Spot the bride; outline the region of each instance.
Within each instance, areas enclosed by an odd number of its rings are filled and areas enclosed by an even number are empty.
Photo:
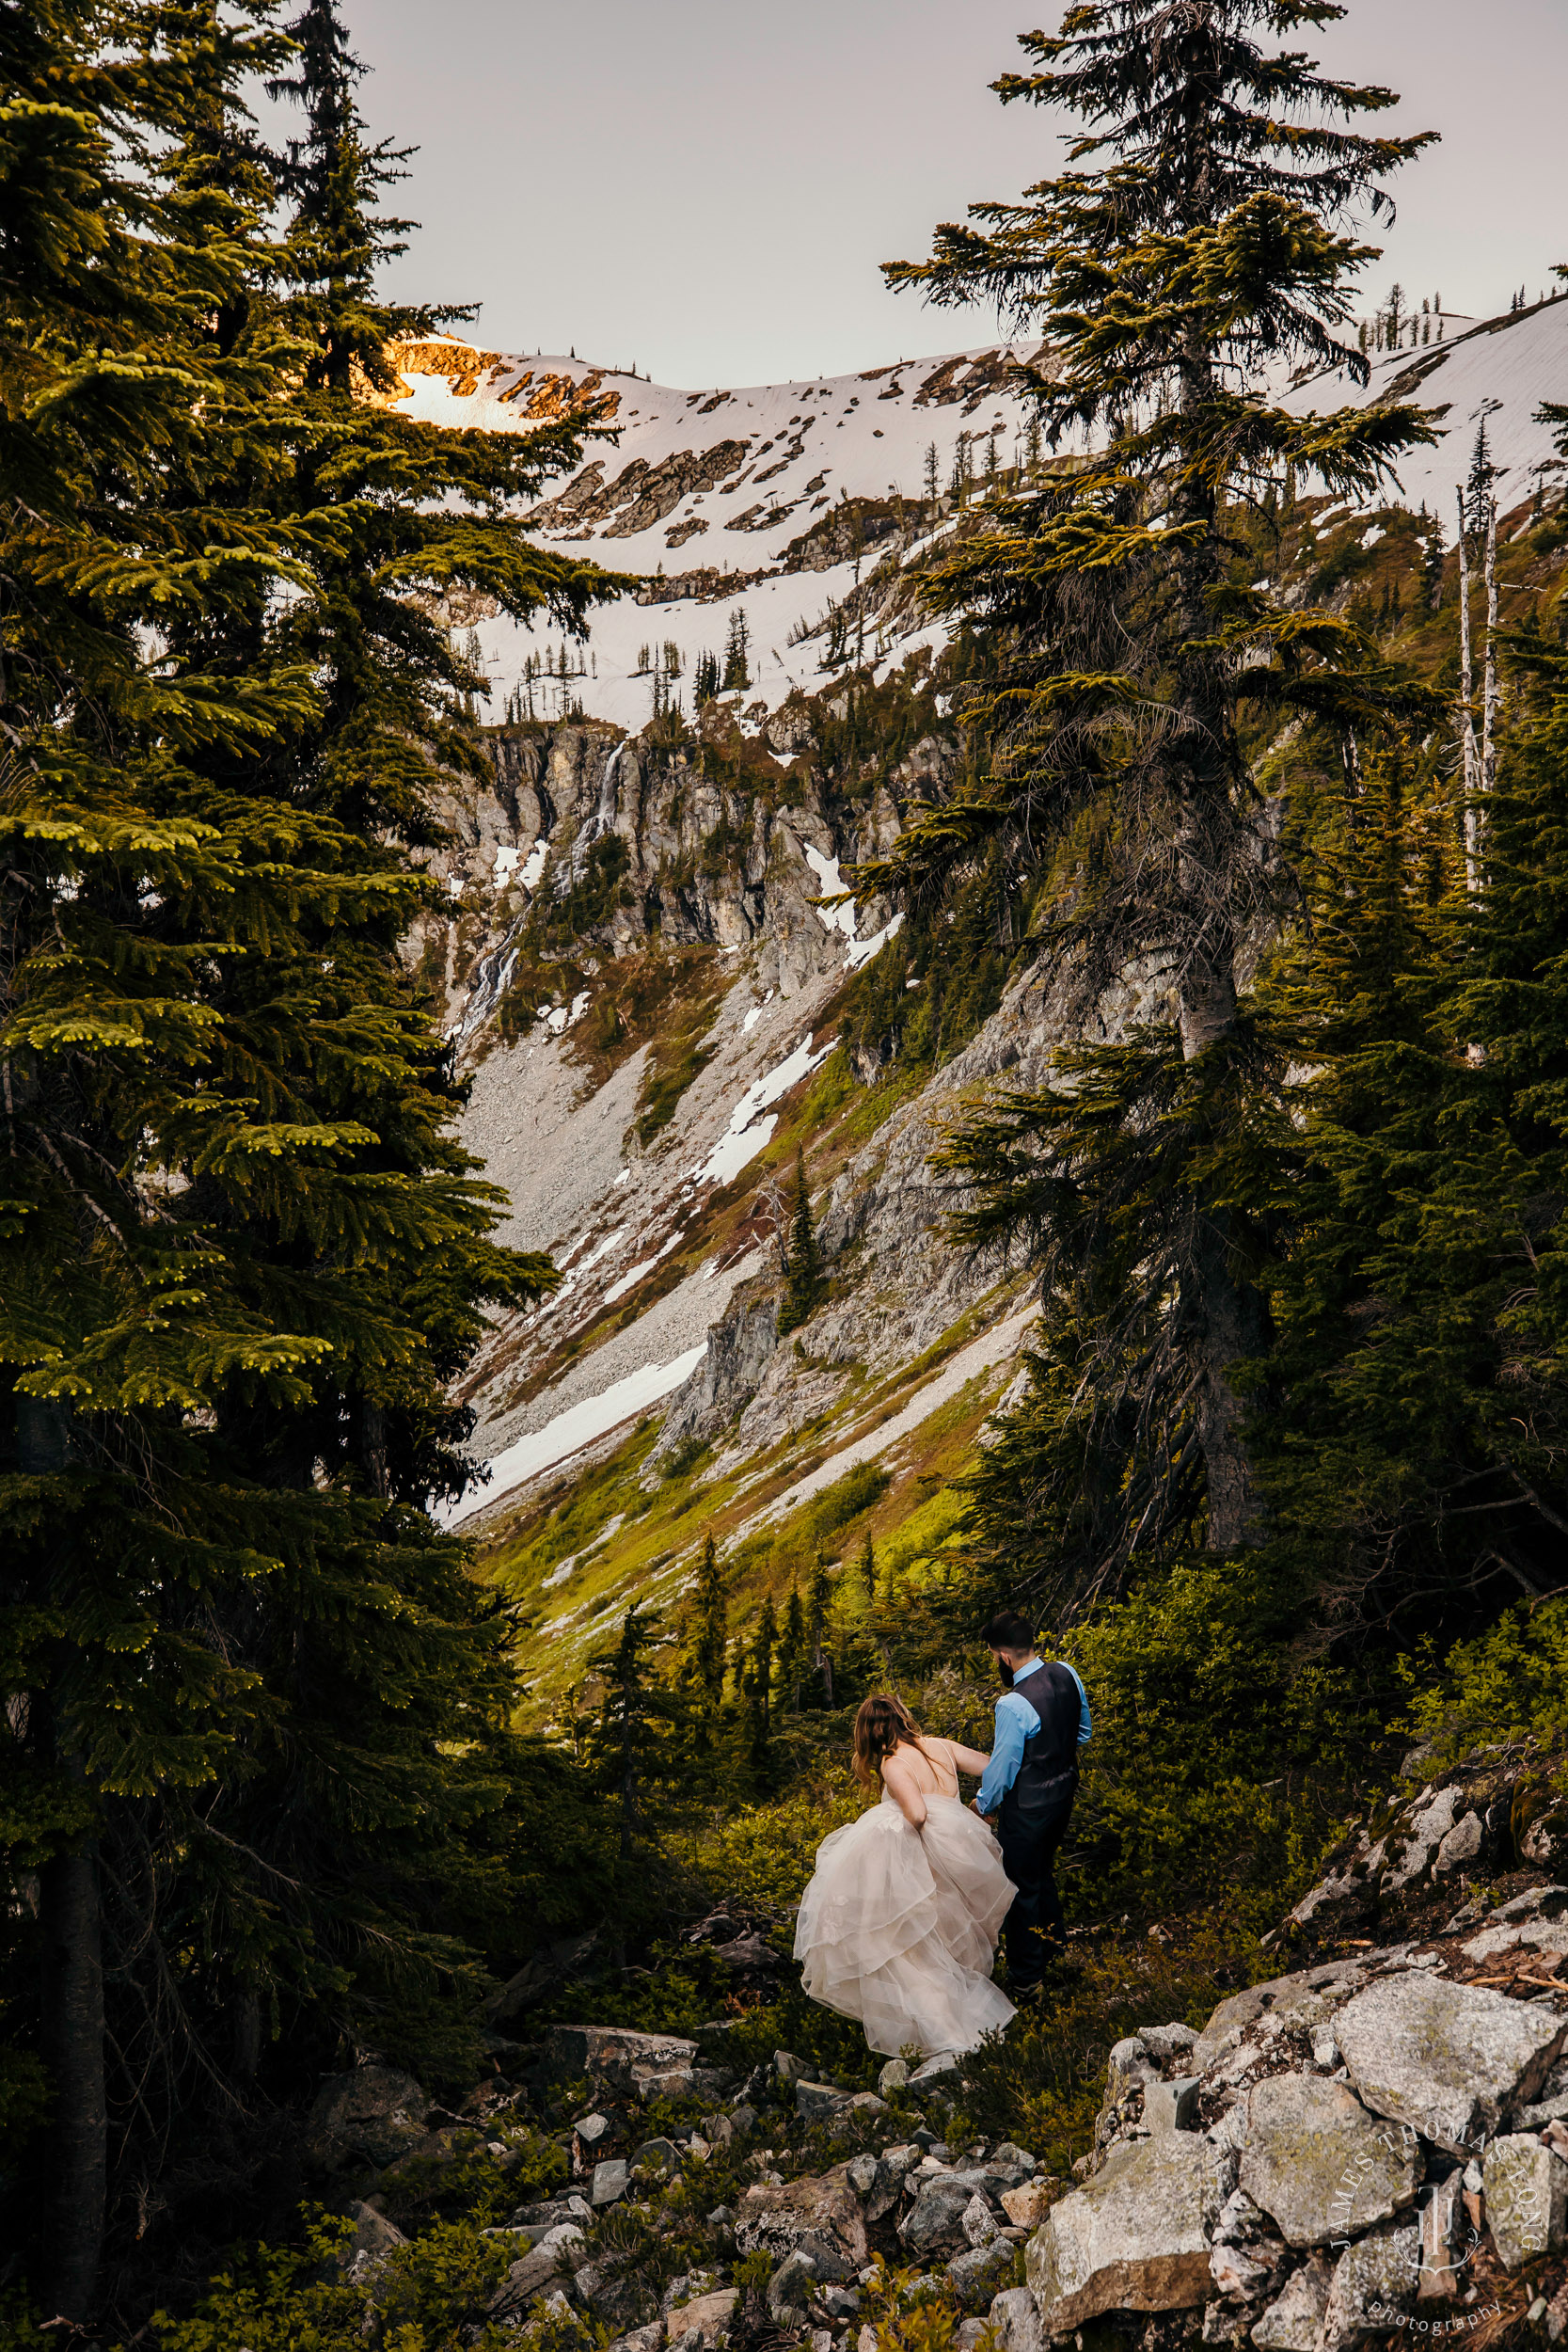
[[[880,1803],[824,1839],[800,1909],[795,1947],[808,1995],[863,2023],[870,2048],[895,2057],[913,2044],[927,2054],[965,2051],[1015,2014],[1013,2006],[990,1978],[997,1931],[1015,1897],[990,1831],[959,1799],[958,1772],[982,1773],[988,1756],[943,1739],[924,1736],[897,1698],[873,1694],[859,1708],[854,1730],[854,1771],[864,1787],[881,1786]]]

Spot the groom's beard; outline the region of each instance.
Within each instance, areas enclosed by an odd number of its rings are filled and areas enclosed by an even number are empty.
[[[1011,1689],[1013,1682],[1013,1671],[1004,1659],[997,1657],[995,1662],[999,1684],[1005,1689]]]

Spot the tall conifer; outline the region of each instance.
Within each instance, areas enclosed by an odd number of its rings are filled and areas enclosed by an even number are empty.
[[[8,1150],[0,1346],[7,1375],[0,1515],[9,1579],[0,1610],[7,1711],[0,1757],[14,1867],[40,1871],[43,2044],[55,2094],[44,2292],[66,2316],[88,2315],[117,2189],[106,2160],[111,2113],[126,2175],[149,2178],[200,2119],[193,2086],[243,2094],[273,2044],[274,2087],[324,2061],[356,2010],[383,2045],[415,2056],[428,1986],[469,1959],[448,1930],[500,1912],[499,1836],[513,1770],[503,1629],[425,1509],[469,1476],[447,1386],[481,1336],[483,1302],[536,1295],[549,1269],[488,1240],[498,1203],[449,1132],[461,1091],[397,954],[424,882],[410,850],[437,836],[429,797],[440,771],[479,762],[441,598],[456,583],[569,625],[613,582],[531,548],[504,505],[578,453],[580,420],[506,444],[409,423],[372,397],[399,312],[375,317],[370,271],[382,232],[363,204],[386,156],[349,141],[364,269],[323,270],[313,221],[296,220],[287,315],[257,213],[269,185],[235,98],[242,72],[277,70],[277,41],[227,28],[201,4],[116,20],[55,0],[5,22],[0,186],[30,258],[0,296],[0,473],[6,527],[4,1004]]]
[[[934,578],[933,601],[990,625],[1000,675],[976,688],[966,713],[988,753],[977,781],[905,834],[894,857],[862,870],[865,889],[932,890],[999,845],[1014,871],[1053,877],[1037,918],[1044,951],[1071,964],[1090,1000],[1138,957],[1160,973],[1173,1020],[1070,1073],[1077,1094],[1017,1102],[982,1123],[958,1164],[983,1192],[974,1238],[1027,1237],[1069,1320],[1084,1444],[1073,1473],[1089,1578],[1114,1577],[1130,1546],[1191,1520],[1196,1466],[1210,1544],[1226,1551],[1256,1536],[1260,1507],[1233,1365],[1265,1344],[1266,1324],[1221,1136],[1251,1093],[1255,1034],[1237,990],[1239,943],[1275,909],[1243,730],[1303,716],[1365,731],[1417,706],[1339,618],[1286,608],[1248,577],[1244,515],[1275,484],[1314,473],[1338,496],[1366,497],[1429,428],[1417,410],[1381,403],[1323,414],[1278,405],[1283,372],[1305,364],[1368,372],[1346,342],[1354,276],[1371,252],[1341,223],[1386,203],[1381,180],[1425,143],[1338,126],[1394,103],[1390,91],[1328,80],[1276,39],[1344,13],[1315,0],[1095,0],[1069,10],[1060,34],[1022,38],[1036,70],[996,84],[1003,100],[1064,108],[1085,123],[1069,172],[939,230],[932,259],[886,270],[939,303],[988,299],[1046,342],[1026,381],[1053,449],[1074,448],[1047,483],[999,502]],[[1147,1252],[1122,1254],[1147,1209]]]

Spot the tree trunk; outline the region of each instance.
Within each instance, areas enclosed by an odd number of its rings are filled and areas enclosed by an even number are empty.
[[[96,1850],[51,1859],[39,1875],[43,1948],[42,1991],[43,2054],[53,2085],[54,2109],[47,2143],[45,2303],[50,2314],[84,2324],[94,2309],[104,2231],[107,2175],[107,2122],[104,2069],[104,2021],[100,1906]]]
[[[1198,1311],[1197,1351],[1204,1372],[1198,1409],[1198,1441],[1204,1457],[1209,1506],[1209,1549],[1230,1553],[1257,1537],[1263,1514],[1246,1438],[1244,1406],[1231,1381],[1234,1364],[1260,1354],[1267,1342],[1267,1321],[1261,1298],[1254,1284],[1237,1276],[1231,1263],[1229,1216],[1198,1200],[1195,1205],[1195,1242],[1187,1277],[1192,1286],[1187,1303]],[[1233,1026],[1236,1011],[1233,951],[1227,936],[1224,950],[1191,962],[1179,995],[1179,1024],[1184,1059],[1190,1060],[1222,1040]]]
[[[44,1864],[38,1878],[38,1914],[41,1933],[40,2043],[55,2100],[46,2145],[44,2293],[50,2315],[79,2323],[88,2320],[95,2305],[104,2231],[107,2180],[107,2127],[101,1913],[96,1846],[58,1855]],[[70,1466],[69,1409],[55,1401],[16,1397],[17,1467],[26,1477],[59,1477]],[[56,1768],[79,1787],[87,1776],[51,1691],[38,1695],[40,1749]]]
[[[1488,500],[1484,580],[1487,598],[1487,636],[1484,659],[1483,725],[1481,780],[1483,798],[1493,792],[1496,784],[1497,725],[1498,689],[1497,648],[1499,617],[1497,569],[1497,503],[1495,497]],[[1485,808],[1477,811],[1476,842],[1478,859],[1483,843]]]
[[[1458,491],[1460,584],[1461,706],[1461,737],[1465,797],[1464,835],[1467,892],[1475,893],[1480,887],[1480,864],[1477,751],[1472,707],[1473,680],[1470,610],[1470,575],[1466,536],[1466,519],[1464,489]]]

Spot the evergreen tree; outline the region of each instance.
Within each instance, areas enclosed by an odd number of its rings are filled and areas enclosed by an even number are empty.
[[[743,607],[735,607],[730,616],[721,685],[723,692],[746,691],[752,683],[749,666],[749,627]]]
[[[93,53],[103,21],[64,6],[8,22],[0,172],[36,262],[0,296],[8,361],[0,414],[9,595],[3,719],[10,750],[4,956],[10,1170],[0,1342],[8,1376],[0,1496],[9,1581],[0,1614],[8,1689],[31,1693],[0,1741],[16,1867],[39,1869],[46,1970],[40,2027],[55,2099],[44,2284],[53,2309],[85,2316],[117,2194],[187,2151],[205,2098],[232,2114],[272,2043],[285,2093],[363,2016],[381,2045],[412,2055],[436,1977],[470,1965],[449,1929],[499,1917],[511,1745],[503,1625],[424,1507],[469,1477],[448,1385],[481,1338],[484,1304],[537,1296],[549,1268],[489,1242],[498,1202],[449,1133],[461,1089],[398,959],[398,943],[427,888],[407,848],[436,836],[423,797],[441,767],[477,755],[460,700],[470,681],[437,612],[449,585],[479,585],[521,615],[546,602],[567,619],[610,583],[532,549],[498,505],[579,448],[572,426],[523,463],[361,401],[398,312],[371,318],[365,276],[306,279],[310,224],[296,221],[289,319],[277,313],[257,149],[234,125],[241,75],[277,67],[276,44],[224,29],[207,8],[149,11],[108,67]],[[111,2110],[121,2173],[107,2176]]]
[[[1369,496],[1402,451],[1432,435],[1419,411],[1386,404],[1296,416],[1272,402],[1266,373],[1285,360],[1367,370],[1342,340],[1353,279],[1370,251],[1338,225],[1360,205],[1383,206],[1381,178],[1424,145],[1332,126],[1391,103],[1389,92],[1323,80],[1301,53],[1269,48],[1268,39],[1343,13],[1306,0],[1192,0],[1173,24],[1164,0],[1075,7],[1062,34],[1022,39],[1038,70],[997,85],[1004,100],[1063,106],[1084,119],[1083,167],[939,230],[933,259],[886,271],[940,302],[995,301],[1051,345],[1031,389],[1053,449],[1070,434],[1100,434],[1101,448],[1051,483],[1001,502],[932,580],[934,603],[990,625],[1000,677],[975,687],[965,714],[990,753],[974,785],[909,831],[891,858],[862,868],[863,889],[931,890],[1000,842],[1010,866],[1053,878],[1041,951],[1072,966],[1090,997],[1135,954],[1160,959],[1171,972],[1175,1025],[1070,1066],[1078,1096],[1045,1094],[984,1122],[961,1166],[987,1193],[974,1238],[1029,1237],[1074,1327],[1102,1568],[1186,1516],[1198,1462],[1210,1544],[1227,1551],[1256,1536],[1260,1505],[1233,1366],[1266,1344],[1267,1327],[1222,1134],[1250,1100],[1256,1032],[1237,995],[1237,938],[1267,907],[1243,731],[1299,715],[1362,732],[1424,707],[1331,612],[1285,610],[1236,552],[1242,510],[1274,481],[1314,473],[1337,495]],[[1151,1249],[1134,1274],[1120,1237],[1147,1210]],[[1134,1191],[1143,1179],[1177,1189],[1164,1201]]]
[[[874,1606],[877,1595],[878,1565],[872,1533],[866,1529],[858,1559],[858,1565],[863,1588],[868,1613]]]
[[[778,1647],[777,1680],[781,1701],[793,1714],[800,1711],[800,1692],[809,1655],[805,1618],[797,1577],[793,1581]]]
[[[616,1645],[594,1654],[588,1661],[592,1671],[603,1679],[604,1692],[600,1717],[590,1742],[591,1760],[597,1765],[604,1788],[619,1801],[619,1852],[623,1863],[630,1861],[643,1820],[650,1786],[664,1774],[663,1731],[673,1717],[672,1702],[652,1670],[652,1654],[663,1641],[657,1615],[636,1605],[626,1613]]]
[[[819,1299],[822,1284],[819,1252],[812,1216],[802,1150],[798,1148],[794,1203],[784,1256],[785,1286],[777,1327],[782,1337],[808,1320]]]
[[[1568,656],[1524,637],[1512,649],[1523,716],[1489,802],[1482,889],[1433,896],[1433,846],[1454,859],[1440,803],[1421,810],[1398,769],[1372,772],[1373,807],[1323,891],[1334,915],[1287,972],[1303,1053],[1316,1065],[1281,1136],[1282,1188],[1291,1196],[1300,1234],[1277,1279],[1275,1378],[1288,1405],[1269,1423],[1267,1463],[1284,1533],[1304,1549],[1330,1622],[1349,1602],[1432,1635],[1468,1628],[1478,1609],[1555,1587],[1568,1491],[1561,1466],[1568,1425],[1563,1202],[1568,1170]]]
[[[693,1656],[696,1678],[708,1719],[716,1721],[722,1702],[724,1667],[727,1646],[727,1599],[714,1539],[710,1534],[705,1540],[698,1576],[696,1601],[697,1636]]]
[[[810,1585],[806,1634],[806,1647],[811,1666],[821,1677],[823,1703],[831,1708],[833,1702],[832,1661],[828,1645],[833,1597],[833,1583],[827,1562],[818,1550]]]
[[[775,1654],[779,1637],[775,1607],[770,1595],[765,1597],[745,1675],[745,1684],[749,1719],[748,1757],[753,1777],[765,1778],[768,1768],[771,1727],[771,1698]]]
[[[927,444],[924,459],[924,478],[925,497],[927,503],[934,507],[939,498],[940,490],[939,460],[936,442],[933,440]]]
[[[721,691],[721,676],[718,657],[706,650],[698,657],[693,675],[693,708],[699,708],[714,701]]]

